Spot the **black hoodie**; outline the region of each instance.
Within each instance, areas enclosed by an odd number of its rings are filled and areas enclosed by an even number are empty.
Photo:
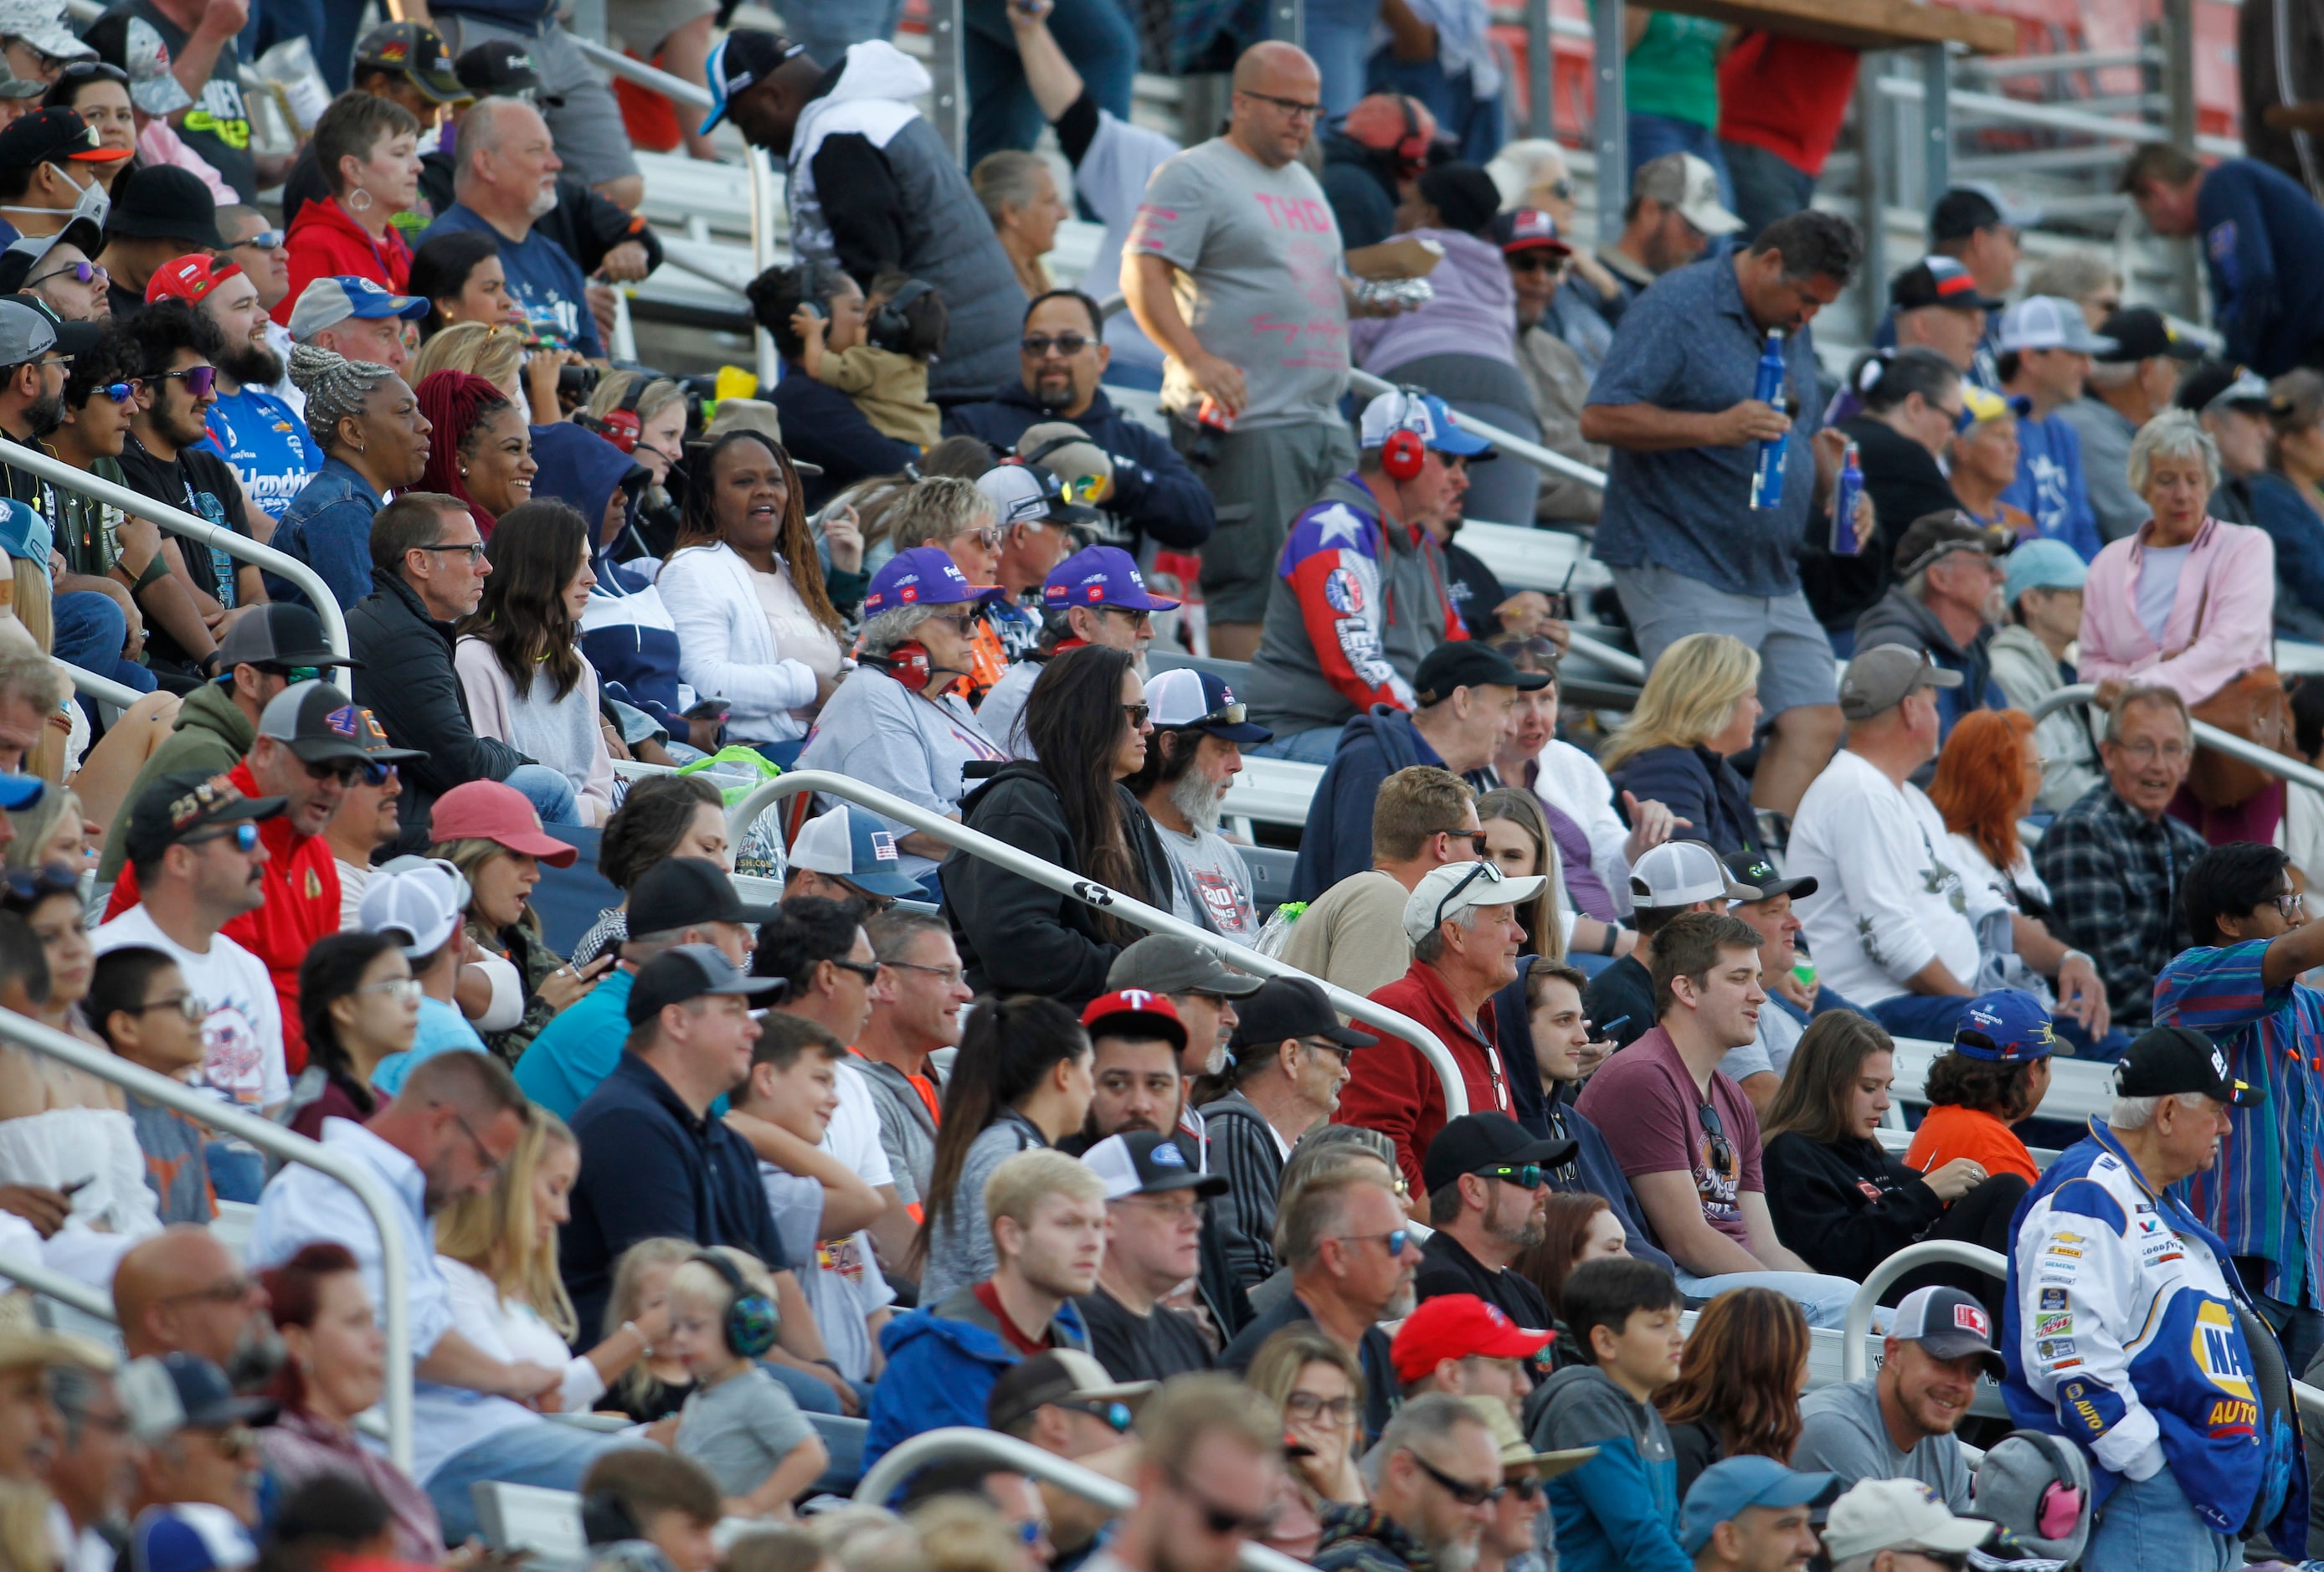
[[[1942,1217],[1945,1206],[1920,1176],[1873,1140],[1848,1136],[1831,1144],[1817,1143],[1796,1132],[1785,1132],[1766,1142],[1763,1163],[1767,1201],[1779,1239],[1817,1272],[1862,1282],[1879,1264],[1918,1237]]]

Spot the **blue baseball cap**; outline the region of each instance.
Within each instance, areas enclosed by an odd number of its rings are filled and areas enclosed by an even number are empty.
[[[53,539],[52,528],[41,514],[26,503],[12,498],[0,498],[0,547],[9,556],[36,564],[44,577],[48,575]]]
[[[759,30],[742,29],[733,31],[714,49],[707,61],[706,76],[713,99],[712,110],[696,133],[706,136],[725,116],[733,97],[769,78],[782,65],[807,51],[804,46],[778,34]]]
[[[309,282],[300,295],[286,327],[293,340],[302,340],[346,318],[376,319],[393,317],[413,321],[426,315],[431,305],[425,298],[395,293],[367,278],[349,275],[319,277]]]
[[[1179,667],[1156,674],[1146,681],[1145,691],[1151,722],[1157,730],[1197,729],[1243,747],[1270,741],[1272,731],[1248,720],[1245,706],[1236,699],[1228,685],[1218,676],[1189,667]]]
[[[36,775],[0,772],[0,810],[15,811],[31,808],[41,801],[45,783]]]
[[[209,1503],[184,1503],[152,1508],[139,1517],[132,1531],[124,1564],[138,1572],[226,1572],[255,1565],[258,1556],[256,1546],[237,1517],[226,1508]]]
[[[948,554],[937,547],[918,547],[897,553],[874,574],[862,604],[865,616],[909,605],[936,605],[985,602],[1006,594],[999,585],[980,588],[972,584]]]
[[[2050,1056],[2058,1045],[2049,1013],[2034,996],[2020,989],[1999,989],[1981,995],[1966,1007],[1958,1019],[1952,1050],[1968,1057],[1996,1062],[2024,1062]]]
[[[2089,568],[2079,554],[2063,541],[2052,538],[2037,538],[2019,543],[2005,558],[2004,602],[2013,605],[2026,590],[2036,588],[2082,590]]]
[[[1841,1481],[1836,1473],[1795,1471],[1773,1459],[1757,1456],[1741,1456],[1715,1462],[1699,1475],[1686,1494],[1682,1509],[1680,1526],[1682,1548],[1690,1557],[1699,1553],[1719,1523],[1730,1521],[1751,1507],[1781,1508],[1825,1503],[1839,1494]]]
[[[1376,396],[1363,409],[1360,425],[1360,446],[1368,450],[1383,446],[1391,433],[1406,428],[1419,434],[1428,450],[1448,455],[1470,456],[1493,453],[1490,443],[1462,427],[1455,413],[1437,396],[1397,389]]]
[[[1164,611],[1177,609],[1179,602],[1156,597],[1148,591],[1133,558],[1118,546],[1090,546],[1067,557],[1048,574],[1043,584],[1042,600],[1045,610],[1062,612],[1075,604],[1110,606],[1125,610]]]
[[[896,834],[870,812],[842,804],[807,823],[791,847],[788,866],[837,878],[869,894],[894,898],[924,898],[927,891],[919,882],[900,872]]]

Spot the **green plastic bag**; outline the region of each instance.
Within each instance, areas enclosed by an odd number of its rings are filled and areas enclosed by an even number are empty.
[[[724,802],[731,810],[765,782],[779,776],[782,769],[750,746],[729,744],[705,758],[679,767],[678,775],[704,774],[719,788]],[[781,820],[788,803],[779,803],[761,812],[734,851],[736,873],[780,880],[788,877]]]

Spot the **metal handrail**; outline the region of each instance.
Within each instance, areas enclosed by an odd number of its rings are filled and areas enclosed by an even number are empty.
[[[575,32],[567,34],[586,59],[612,74],[625,78],[673,101],[706,110],[713,107],[713,97],[706,89]]]
[[[824,770],[791,770],[762,783],[728,812],[730,840],[739,846],[747,830],[768,807],[802,792],[821,792],[869,809],[1050,889],[1148,929],[1202,944],[1234,968],[1264,977],[1310,977],[1297,968],[1207,931],[1091,879],[1084,878],[976,830],[845,776]],[[1419,1023],[1321,979],[1309,979],[1319,983],[1338,1012],[1396,1035],[1418,1049],[1442,1081],[1448,1119],[1471,1112],[1460,1070],[1441,1040]]]
[[[35,448],[12,444],[0,457],[0,465],[22,470],[60,487],[117,509],[289,581],[307,595],[323,626],[326,639],[335,652],[344,657],[351,652],[344,616],[333,593],[314,568],[272,547],[73,466]]]
[[[87,1315],[109,1322],[118,1319],[110,1296],[84,1282],[47,1266],[8,1255],[0,1255],[0,1279],[8,1279],[36,1293],[58,1301]]]
[[[95,700],[120,710],[125,710],[144,695],[123,684],[78,666],[69,662],[53,658],[53,663],[67,674],[78,691]]]
[[[387,1369],[384,1394],[391,1459],[407,1473],[412,1468],[412,1353],[407,1273],[416,1263],[407,1262],[396,1218],[397,1201],[374,1172],[347,1157],[262,1117],[226,1105],[200,1091],[96,1048],[27,1017],[0,1010],[0,1038],[57,1060],[232,1135],[276,1156],[309,1166],[346,1185],[371,1213],[381,1239]]]
[[[1852,1382],[1862,1378],[1869,1366],[1866,1341],[1879,1297],[1898,1279],[1909,1272],[1933,1265],[1949,1264],[1970,1266],[1997,1278],[2006,1278],[2007,1264],[2001,1255],[1977,1246],[1957,1241],[1932,1240],[1906,1246],[1878,1264],[1864,1281],[1848,1310],[1843,1327],[1842,1360],[1843,1380]]]
[[[1616,648],[1578,632],[1570,632],[1569,654],[1579,655],[1602,665],[1634,682],[1644,684],[1647,675],[1646,666],[1639,657]]]
[[[966,1427],[945,1427],[913,1436],[885,1453],[862,1477],[852,1498],[860,1503],[881,1504],[917,1471],[936,1461],[972,1457],[1050,1484],[1120,1514],[1134,1508],[1139,1499],[1135,1489],[1015,1438],[994,1431]],[[1285,1553],[1246,1540],[1238,1554],[1237,1565],[1245,1572],[1312,1572],[1312,1568]]]
[[[2324,793],[2324,772],[2299,758],[2279,753],[2190,717],[2193,740],[2199,745],[2226,754],[2290,781]],[[2080,684],[2059,688],[2038,701],[2028,712],[2034,722],[2038,722],[2060,710],[2076,704],[2087,704],[2096,697],[2098,685]]]

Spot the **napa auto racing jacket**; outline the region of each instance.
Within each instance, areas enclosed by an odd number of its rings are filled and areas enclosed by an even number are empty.
[[[2296,1559],[2306,1535],[2308,1473],[2273,1337],[2255,1351],[2246,1328],[2266,1325],[2244,1300],[2223,1244],[2172,1194],[2152,1188],[2110,1129],[2093,1118],[2090,1136],[2061,1154],[2017,1209],[2004,1327],[2005,1401],[2016,1424],[2072,1439],[2092,1455],[2095,1494],[2100,1504],[2122,1479],[2144,1480],[2167,1466],[2197,1513],[2214,1532],[2240,1537],[2264,1525],[2280,1553]]]

